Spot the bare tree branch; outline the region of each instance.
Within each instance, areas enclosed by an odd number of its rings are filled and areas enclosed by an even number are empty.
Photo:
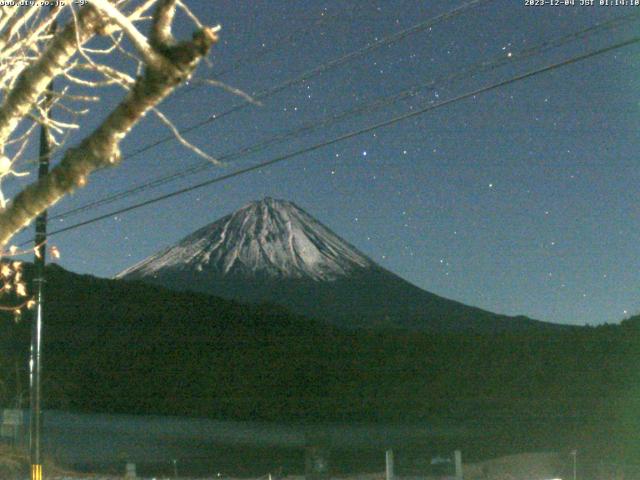
[[[130,40],[142,56],[147,65],[159,68],[162,62],[162,60],[149,44],[146,37],[136,28],[132,22],[107,0],[89,0],[94,6],[103,12],[114,22],[121,27],[124,33],[128,36]]]
[[[66,64],[77,51],[77,37],[83,43],[95,34],[102,21],[96,10],[90,6],[84,6],[79,13],[78,21],[69,23],[61,32],[56,35],[50,45],[37,62],[23,70],[0,109],[0,154],[4,153],[4,145],[17,126],[21,119],[31,110],[48,86],[52,79],[64,71]]]
[[[154,14],[154,18],[150,41],[155,48],[160,48],[173,45],[174,41],[172,33],[172,24],[176,9],[176,0],[161,0],[158,5]]]
[[[137,79],[124,99],[107,117],[102,124],[76,147],[68,149],[60,162],[47,176],[28,186],[15,196],[4,211],[0,212],[0,246],[5,245],[14,234],[29,223],[41,212],[78,187],[85,185],[90,174],[98,169],[117,164],[120,159],[119,143],[147,112],[154,108],[182,82],[190,78],[199,61],[206,56],[210,48],[217,40],[218,27],[200,29],[194,33],[192,40],[175,43],[171,34],[171,21],[175,12],[175,2],[171,0],[160,0],[153,18],[151,46],[157,59],[145,65],[144,72]],[[44,92],[50,79],[63,71],[66,63],[77,50],[76,33],[83,43],[94,33],[101,21],[93,8],[83,9],[79,12],[76,29],[73,22],[54,38],[51,45],[36,64],[21,74],[19,94],[12,91],[0,111],[0,142],[4,143],[19,121],[37,103],[39,94]]]
[[[215,165],[221,166],[224,164],[212,156],[208,154],[195,145],[188,141],[179,131],[170,119],[159,110],[157,108],[153,108],[153,111],[156,115],[170,130],[176,138],[178,142],[201,157],[214,164]]]

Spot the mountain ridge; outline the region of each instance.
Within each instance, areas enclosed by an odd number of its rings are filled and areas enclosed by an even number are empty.
[[[124,280],[138,280],[176,290],[188,290],[215,295],[243,302],[278,304],[296,313],[346,328],[394,328],[415,331],[488,332],[536,329],[559,329],[565,326],[538,321],[521,316],[513,317],[493,313],[452,300],[421,289],[379,265],[292,202],[268,198],[250,203],[189,235],[176,244],[153,255],[120,273],[116,278]]]

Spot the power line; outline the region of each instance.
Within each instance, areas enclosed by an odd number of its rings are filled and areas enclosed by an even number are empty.
[[[379,48],[396,43],[413,34],[418,33],[461,14],[472,8],[495,0],[471,0],[463,5],[407,28],[381,38],[359,49],[350,52],[340,57],[333,59],[269,89],[264,90],[253,96],[256,101],[260,101],[272,96],[292,86],[306,81],[314,77],[364,55]],[[245,102],[236,105],[219,114],[215,114],[202,121],[196,123],[178,131],[182,135],[186,134],[229,115],[247,108],[251,103]],[[129,159],[169,141],[175,140],[175,135],[168,135],[157,141],[148,144],[123,156],[123,160]]]
[[[214,184],[283,162],[292,158],[300,156],[381,128],[389,126],[443,107],[529,78],[610,52],[614,50],[635,44],[640,42],[640,37],[635,37],[629,40],[582,55],[578,56],[504,80],[429,106],[422,109],[403,114],[373,125],[347,133],[329,140],[272,159],[255,165],[166,194],[104,214],[82,222],[50,232],[50,236],[76,229],[119,214],[124,213]]]
[[[330,20],[336,19],[341,17],[343,13],[339,12],[331,15],[324,15],[311,26],[303,27],[299,28],[288,34],[283,36],[272,42],[271,48],[261,49],[257,49],[237,59],[231,66],[216,74],[215,80],[221,77],[240,69],[245,65],[251,62],[257,61],[268,54],[294,41],[296,37],[314,30],[320,25]],[[135,151],[122,157],[122,160],[130,158],[158,145],[167,141],[174,140],[176,136],[172,135],[162,139],[160,143],[143,147],[140,151]],[[175,99],[206,84],[206,83],[195,84],[195,80],[193,85],[191,84],[174,92],[171,98]],[[356,4],[348,11],[351,16],[360,6]],[[38,163],[41,159],[37,157],[29,161]],[[179,129],[178,133],[188,133]]]
[[[434,26],[441,22],[463,14],[466,10],[494,0],[472,0],[454,9],[384,37],[369,45],[317,66],[301,75],[288,80],[255,96],[255,100],[261,100],[281,91],[292,85],[305,81],[314,76],[341,65],[372,50],[394,43],[410,35]],[[220,114],[214,115],[200,122],[179,130],[179,134],[183,135],[211,123],[216,120],[247,107],[250,103],[241,103]],[[175,140],[175,135],[169,135],[159,140],[151,143],[123,156],[122,161],[129,159],[164,143]],[[67,213],[58,215],[54,218],[59,218]]]
[[[321,14],[321,18],[317,20],[310,26],[300,28],[273,41],[270,47],[256,49],[248,54],[244,55],[227,68],[222,70],[216,74],[216,79],[234,72],[248,64],[258,61],[270,53],[282,47],[284,44],[293,43],[296,37],[314,30],[319,26],[331,20],[339,19],[343,16],[343,12],[338,12],[331,15],[327,15]],[[361,7],[357,4],[348,10],[351,15]]]
[[[438,82],[447,84],[474,75],[491,71],[505,65],[536,56],[547,51],[588,35],[610,30],[640,18],[640,13],[616,18],[591,26],[577,32],[570,33],[514,53],[510,56],[501,54],[487,61],[481,61],[450,75],[408,88],[402,91],[375,101],[361,104],[342,112],[332,114],[321,119],[307,122],[296,128],[279,134],[236,151],[224,154],[218,158],[222,161],[233,159],[258,152],[270,146],[284,142],[288,139],[338,122],[350,117],[375,111],[391,104],[397,103],[417,95],[419,91],[426,89],[433,90]],[[110,195],[55,215],[51,219],[66,218],[113,202],[184,177],[206,170],[213,166],[209,161],[186,169],[182,169]]]
[[[339,19],[343,16],[344,12],[338,12],[330,15],[321,14],[321,18],[316,20],[311,26],[306,26],[296,29],[288,34],[281,36],[272,42],[270,47],[256,49],[242,56],[236,60],[228,67],[222,70],[215,75],[216,80],[240,69],[249,64],[260,60],[269,54],[285,46],[294,42],[297,37],[309,33],[330,20]],[[174,94],[174,98],[194,90],[202,86],[202,84],[191,85],[187,88],[183,88]],[[360,6],[356,4],[348,11],[347,15],[353,15]]]
[[[457,17],[468,10],[495,0],[470,0],[462,5],[424,21],[376,40],[372,43],[315,67],[270,89],[264,90],[253,97],[256,101],[263,100],[280,92],[296,84],[301,83],[332,69],[340,66],[352,60],[384,46],[396,43],[411,35],[428,29],[444,21]],[[179,135],[183,135],[202,127],[228,115],[247,108],[251,103],[246,102],[237,105],[219,114],[215,114],[202,121],[185,128],[178,130]],[[172,134],[122,156],[121,161],[129,159],[169,141],[174,141],[177,137]],[[52,219],[62,217],[58,215]]]

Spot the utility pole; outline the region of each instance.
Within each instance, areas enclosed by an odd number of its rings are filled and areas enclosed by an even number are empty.
[[[30,359],[30,448],[31,480],[42,480],[41,442],[42,420],[41,393],[42,339],[45,275],[47,228],[47,212],[45,209],[36,219],[34,271],[34,282],[36,307],[32,321]],[[38,177],[42,178],[49,173],[50,149],[47,126],[43,124],[40,131],[39,168]],[[45,101],[50,102],[50,96]]]
[[[462,454],[461,450],[455,450],[454,455],[455,476],[456,480],[463,480],[463,473]]]
[[[392,448],[385,451],[385,461],[386,465],[385,474],[385,480],[395,480],[394,467],[394,457]]]
[[[42,430],[41,379],[42,355],[42,340],[45,276],[47,229],[47,210],[37,216],[35,224],[34,267],[35,311],[32,319],[30,357],[29,365],[30,369],[30,450],[31,480],[42,480],[41,436]],[[49,91],[46,95],[44,101],[44,109],[45,121],[40,128],[39,163],[38,176],[39,180],[49,174],[50,154],[49,131],[46,121],[51,116],[50,109],[52,101],[53,81],[48,86]],[[56,27],[55,21],[49,30],[54,34]]]

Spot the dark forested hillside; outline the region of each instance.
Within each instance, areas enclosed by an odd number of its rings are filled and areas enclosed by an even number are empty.
[[[612,430],[621,422],[629,432],[635,428],[630,420],[638,381],[639,321],[631,320],[622,325],[525,334],[483,335],[404,333],[396,331],[346,332],[287,313],[279,307],[242,305],[206,295],[174,292],[147,285],[75,275],[52,265],[47,285],[47,313],[44,332],[45,395],[47,408],[62,408],[82,411],[174,414],[223,418],[301,421],[338,420],[398,421],[440,419],[463,421],[501,420],[503,426],[533,418],[563,427]],[[17,325],[9,317],[2,322],[3,403],[12,404],[15,398],[15,365],[26,366],[28,343],[28,319]],[[26,385],[26,372],[22,369],[21,385]]]

